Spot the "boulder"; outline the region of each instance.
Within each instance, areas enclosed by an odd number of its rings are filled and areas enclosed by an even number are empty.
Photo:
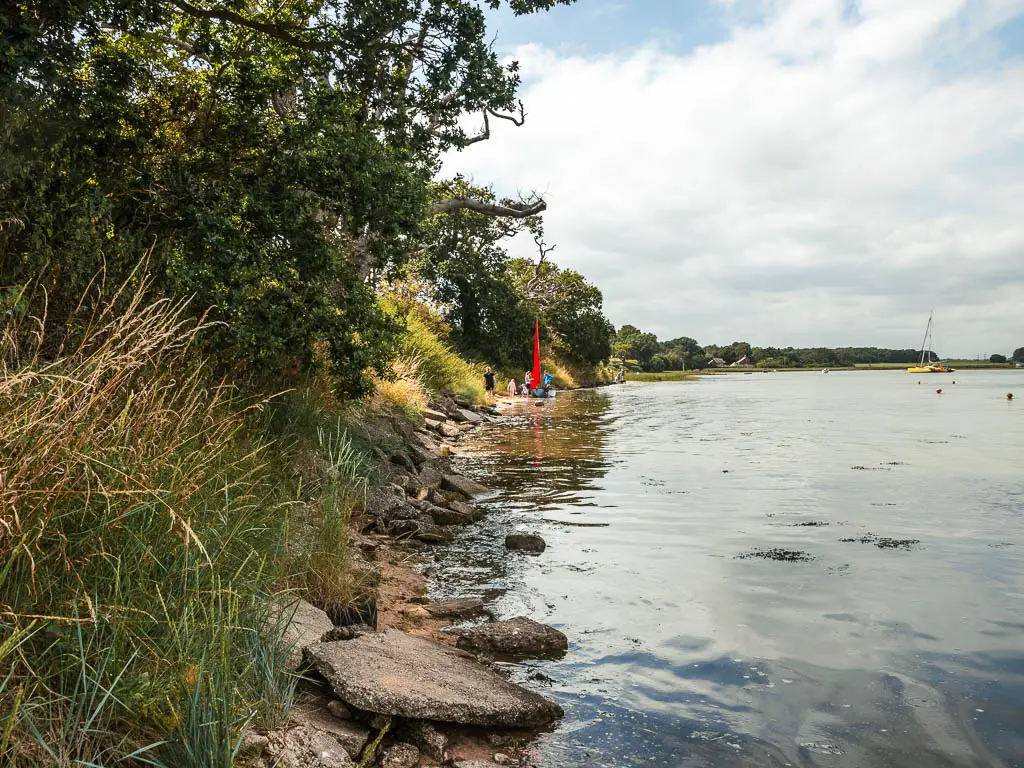
[[[423,721],[413,721],[404,728],[402,737],[413,743],[422,753],[440,762],[444,761],[447,751],[449,742],[448,737],[431,724]]]
[[[303,667],[303,648],[320,641],[334,626],[324,611],[297,597],[289,596],[273,601],[265,632],[276,637],[288,653],[285,663],[286,668],[295,672]]]
[[[410,472],[416,472],[416,466],[411,458],[406,452],[400,450],[395,452],[391,455],[390,459],[392,463]]]
[[[381,756],[379,764],[382,768],[414,768],[418,765],[420,754],[416,747],[405,743],[397,743],[385,749]]]
[[[540,536],[533,533],[519,532],[507,535],[505,539],[505,547],[510,550],[515,550],[538,554],[542,553],[546,548],[546,541]]]
[[[433,448],[414,444],[409,446],[409,453],[415,465],[419,466],[439,456],[441,451],[440,447],[433,443]]]
[[[563,714],[558,705],[507,680],[463,651],[389,628],[383,633],[366,634],[346,642],[316,644],[307,650],[308,657],[321,675],[325,677],[338,697],[354,708],[382,714],[441,722],[498,727],[535,727],[545,725]]]
[[[328,712],[334,717],[340,720],[344,720],[348,721],[353,719],[353,713],[341,702],[337,700],[332,700],[328,702],[327,707]]]
[[[509,620],[494,622],[459,631],[457,647],[467,651],[503,654],[518,656],[549,656],[565,652],[568,647],[567,637],[558,630],[536,622],[526,617],[517,617]]]
[[[389,535],[399,538],[410,538],[429,543],[444,542],[450,541],[455,537],[451,531],[436,524],[428,517],[424,515],[420,518],[409,520],[397,520],[389,524],[387,528]]]
[[[473,597],[457,598],[430,603],[425,606],[426,611],[432,616],[438,618],[465,619],[480,615],[484,612],[484,603],[482,599]]]
[[[351,720],[335,717],[329,710],[315,704],[298,704],[289,712],[289,719],[294,723],[308,730],[329,734],[336,743],[340,744],[347,754],[354,759],[358,757],[370,739],[370,731],[365,726]],[[331,704],[339,704],[333,700]]]
[[[424,418],[434,421],[444,422],[448,418],[448,414],[432,408],[426,408],[423,412]]]
[[[443,480],[443,473],[440,468],[436,465],[435,460],[422,465],[417,478],[421,487],[435,487],[440,486]]]
[[[440,420],[429,418],[425,418],[425,425],[428,430],[435,432],[440,432],[441,425],[444,424],[444,420]]]
[[[469,497],[487,493],[488,489],[479,483],[465,476],[454,474],[446,474],[442,476],[441,486],[443,489],[457,492]]]
[[[471,505],[464,502],[453,500],[446,500],[444,505],[449,509],[468,517],[473,520],[479,519],[482,515],[476,508]]]
[[[446,506],[444,507],[432,504],[428,504],[425,511],[437,525],[465,525],[473,522],[475,518],[471,509],[469,513],[457,511]]]
[[[473,424],[480,424],[483,420],[481,415],[471,410],[463,408],[457,409],[457,413],[461,420]]]
[[[440,426],[438,430],[442,435],[448,438],[454,438],[461,434],[461,430],[454,423],[448,422],[443,422]]]
[[[348,768],[355,765],[347,751],[328,733],[300,726],[290,730],[285,734],[281,744],[276,751],[276,765],[280,768]]]
[[[399,485],[387,484],[372,490],[368,495],[363,507],[367,514],[374,517],[380,517],[394,509],[405,505],[406,493]]]
[[[447,500],[441,492],[435,487],[421,487],[416,494],[416,501],[425,502],[429,502],[430,504],[441,505],[445,504]],[[420,505],[416,505],[420,510],[425,508]]]

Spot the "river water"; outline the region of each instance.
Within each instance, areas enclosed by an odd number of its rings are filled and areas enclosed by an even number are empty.
[[[696,382],[637,384],[562,394],[540,407],[523,401],[502,424],[489,425],[470,438],[461,465],[496,491],[482,502],[490,517],[443,549],[432,572],[435,596],[485,595],[501,619],[523,614],[562,629],[571,642],[564,658],[511,665],[514,678],[560,701],[568,715],[533,745],[542,764],[553,766],[1024,766],[1024,375],[1016,371],[921,376],[900,372],[766,373],[711,376]],[[513,530],[538,531],[549,547],[539,558],[503,550],[503,536]]]

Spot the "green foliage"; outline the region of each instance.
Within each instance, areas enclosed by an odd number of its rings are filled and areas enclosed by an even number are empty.
[[[1007,357],[1004,355],[998,354],[994,354],[989,357],[989,362],[999,364],[1003,364],[1007,363]]]
[[[500,2],[391,0],[373,4],[318,0],[268,10],[248,0],[228,6],[161,0],[79,0],[62,4],[30,0],[0,13],[4,63],[0,71],[0,285],[23,285],[43,277],[33,290],[47,293],[56,328],[67,324],[85,287],[101,272],[114,285],[124,280],[145,251],[158,289],[172,296],[194,296],[193,311],[225,323],[203,339],[222,370],[251,377],[290,375],[321,362],[332,372],[338,392],[357,395],[368,390],[367,370],[383,373],[396,348],[396,327],[379,311],[363,278],[370,268],[400,264],[417,239],[441,153],[468,144],[458,118],[466,112],[514,109],[519,78],[516,64],[502,65],[492,48],[483,13]],[[510,6],[516,15],[549,9],[553,0],[514,0]]]
[[[203,743],[190,754],[203,754],[215,742],[222,758],[248,721],[277,722],[295,681],[283,670],[273,638],[264,638],[265,601],[280,577],[275,568],[287,527],[289,494],[265,468],[264,446],[248,434],[246,409],[231,401],[229,388],[206,385],[203,373],[186,356],[200,329],[187,320],[187,305],[160,301],[146,305],[138,292],[125,303],[109,302],[76,349],[43,363],[38,354],[47,341],[45,323],[12,315],[3,331],[4,376],[0,394],[0,470],[5,482],[0,497],[0,576],[5,614],[0,620],[0,639],[24,635],[16,651],[1,654],[0,678],[24,694],[16,724],[5,724],[21,764],[113,764],[159,741],[146,755],[175,754],[169,765],[208,765],[182,756],[188,744]],[[44,631],[26,635],[36,615],[47,617]],[[214,711],[221,720],[218,733],[202,731]]]
[[[1018,348],[1014,351],[1011,359],[1015,362],[1024,363],[1024,347],[1020,347],[1022,348]]]
[[[638,328],[628,324],[622,326],[618,331],[612,344],[613,354],[620,359],[637,361],[640,366],[646,368],[650,363],[652,358],[658,351],[658,343],[657,338],[654,334],[641,332]]]

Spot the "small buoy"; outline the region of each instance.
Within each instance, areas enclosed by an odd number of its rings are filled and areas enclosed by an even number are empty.
[[[936,394],[940,394],[942,393],[942,389],[941,388],[936,390]]]
[[[918,383],[919,386],[921,383],[920,379],[917,383]]]
[[[1007,393],[1006,397],[1008,401],[1009,400],[1012,400],[1014,396],[1013,397],[1013,393]]]
[[[954,379],[952,382],[953,386],[954,384],[955,386],[956,382]]]

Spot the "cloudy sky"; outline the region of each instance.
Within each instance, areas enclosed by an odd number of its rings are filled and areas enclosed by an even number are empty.
[[[493,138],[450,159],[445,172],[461,171],[504,194],[537,189],[549,203],[545,227],[558,264],[579,270],[604,291],[606,312],[616,325],[632,323],[666,338],[689,334],[705,344],[745,340],[757,345],[918,347],[930,309],[936,310],[935,349],[944,356],[971,357],[1024,347],[1024,0],[580,0],[573,6],[519,21],[501,13],[493,19],[502,53],[521,61],[527,125],[494,125]],[[511,245],[516,254],[532,254],[529,240]]]

